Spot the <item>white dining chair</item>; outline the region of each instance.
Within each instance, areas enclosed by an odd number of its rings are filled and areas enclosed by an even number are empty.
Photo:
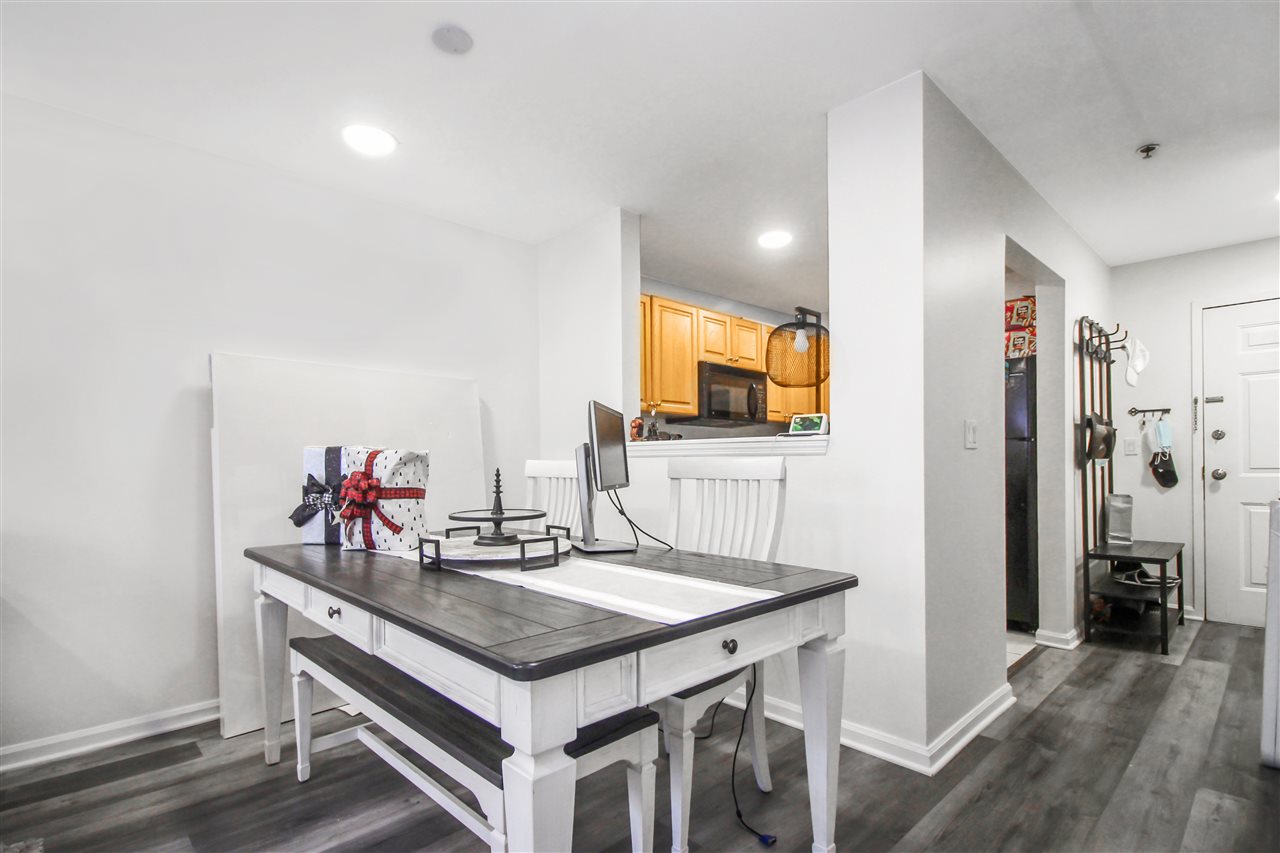
[[[668,467],[670,490],[669,540],[675,548],[723,556],[772,561],[777,552],[785,501],[786,466],[784,457],[728,458],[672,459]],[[686,853],[688,847],[695,726],[708,709],[742,686],[753,697],[744,725],[758,788],[766,793],[772,789],[765,731],[763,673],[764,661],[755,667],[750,666],[686,690],[651,705],[661,718],[670,765],[672,838],[672,853]]]
[[[545,524],[569,527],[573,536],[581,536],[581,515],[578,500],[576,461],[572,460],[527,460],[525,469],[527,502],[531,508],[546,510]]]

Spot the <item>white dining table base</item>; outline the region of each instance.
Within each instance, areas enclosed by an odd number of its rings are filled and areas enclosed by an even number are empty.
[[[501,677],[497,712],[503,739],[516,751],[502,763],[507,806],[506,823],[510,851],[558,853],[572,849],[575,800],[575,766],[562,747],[575,739],[590,666],[529,682]],[[793,623],[808,626],[806,642],[792,644],[797,649],[814,852],[834,851],[839,753],[845,653],[838,639],[844,633],[844,593],[840,592],[798,606],[807,608]],[[287,604],[260,590],[256,607],[263,682],[265,759],[269,765],[280,761],[280,732],[287,665]],[[675,678],[688,681],[670,692],[700,683],[701,672],[672,674],[668,669],[653,674],[662,684],[649,690],[667,690]],[[639,674],[629,687],[631,707],[662,697],[645,695],[643,663],[625,671]],[[776,643],[757,652],[759,661],[780,651]],[[393,657],[384,658],[414,676],[419,676]],[[720,627],[704,633],[718,637],[730,629]],[[742,666],[756,661],[744,656]]]

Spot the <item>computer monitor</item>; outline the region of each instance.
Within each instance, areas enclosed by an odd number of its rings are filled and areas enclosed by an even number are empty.
[[[594,470],[594,484],[597,490],[606,491],[624,488],[629,485],[629,473],[626,449],[626,435],[623,414],[596,401],[592,401],[589,410],[589,440]]]
[[[588,413],[588,442],[576,447],[576,461],[582,532],[582,539],[573,541],[574,548],[589,553],[604,553],[634,551],[637,546],[633,543],[596,539],[594,511],[596,491],[612,491],[629,486],[629,472],[626,451],[626,434],[622,413],[595,401],[590,401]]]

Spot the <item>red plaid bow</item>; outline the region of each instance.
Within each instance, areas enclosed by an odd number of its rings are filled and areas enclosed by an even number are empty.
[[[351,538],[351,527],[363,519],[361,526],[365,549],[376,550],[371,528],[371,517],[375,517],[392,533],[399,534],[404,528],[392,520],[384,513],[379,505],[380,500],[415,499],[420,500],[425,499],[425,490],[420,488],[403,488],[383,487],[379,478],[373,476],[374,463],[382,451],[376,450],[369,453],[363,470],[353,472],[343,481],[339,497],[344,503],[339,515],[344,520],[348,542]]]

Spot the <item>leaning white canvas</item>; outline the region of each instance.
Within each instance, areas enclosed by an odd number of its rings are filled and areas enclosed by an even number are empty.
[[[300,542],[299,531],[288,517],[299,501],[299,456],[304,447],[328,445],[431,449],[431,499],[425,507],[427,525],[444,528],[449,508],[483,506],[485,493],[478,389],[474,380],[217,353],[211,356],[213,403],[212,435],[220,709],[223,735],[227,737],[262,728],[262,702],[253,601],[252,563],[242,555],[247,547]],[[291,635],[324,633],[296,614],[290,620]]]

